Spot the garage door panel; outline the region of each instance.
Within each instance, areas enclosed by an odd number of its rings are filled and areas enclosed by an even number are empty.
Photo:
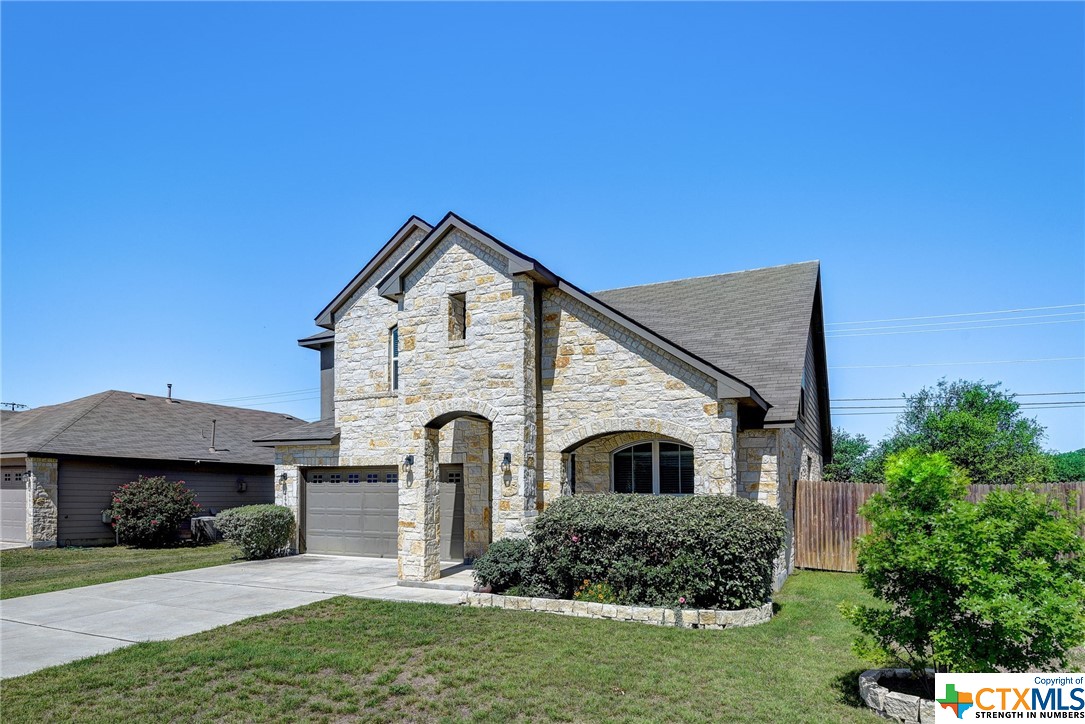
[[[26,512],[25,508],[26,496],[24,468],[4,468],[0,477],[2,484],[0,488],[0,540],[8,542],[25,542],[26,534]]]
[[[397,554],[398,494],[397,472],[395,468],[343,468],[312,470],[307,472],[305,511],[306,545],[308,552],[336,554],[391,557]]]

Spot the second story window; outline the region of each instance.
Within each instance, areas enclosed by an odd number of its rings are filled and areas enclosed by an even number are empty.
[[[391,389],[394,391],[399,389],[399,343],[398,326],[393,326],[389,332],[389,373],[391,384]]]
[[[465,293],[455,294],[449,296],[449,306],[448,335],[449,341],[461,341],[466,339],[467,322]]]

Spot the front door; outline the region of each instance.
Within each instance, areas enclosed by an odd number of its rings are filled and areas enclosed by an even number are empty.
[[[464,557],[464,500],[463,465],[440,465],[440,561],[462,561]]]

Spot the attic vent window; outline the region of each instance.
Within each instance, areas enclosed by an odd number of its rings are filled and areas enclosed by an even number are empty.
[[[466,340],[467,323],[466,304],[465,293],[453,294],[449,296],[448,340],[454,342]]]

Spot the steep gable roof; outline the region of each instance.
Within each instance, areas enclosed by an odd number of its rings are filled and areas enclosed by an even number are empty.
[[[0,421],[0,450],[4,453],[33,453],[163,460],[195,460],[268,465],[274,464],[274,452],[254,443],[253,439],[279,432],[286,425],[302,422],[290,415],[110,390],[65,403],[28,410]],[[211,449],[212,420],[216,420],[215,449]]]
[[[330,329],[334,328],[334,315],[354,294],[377,269],[392,255],[399,246],[413,234],[419,230],[427,234],[432,231],[433,227],[419,217],[412,215],[400,228],[381,248],[374,256],[317,316],[315,320],[317,325]]]
[[[797,418],[800,385],[811,326],[814,318],[820,272],[819,262],[811,261],[796,264],[608,290],[595,293],[595,297],[662,334],[685,349],[753,385],[772,406],[766,414],[765,423],[790,423]]]

